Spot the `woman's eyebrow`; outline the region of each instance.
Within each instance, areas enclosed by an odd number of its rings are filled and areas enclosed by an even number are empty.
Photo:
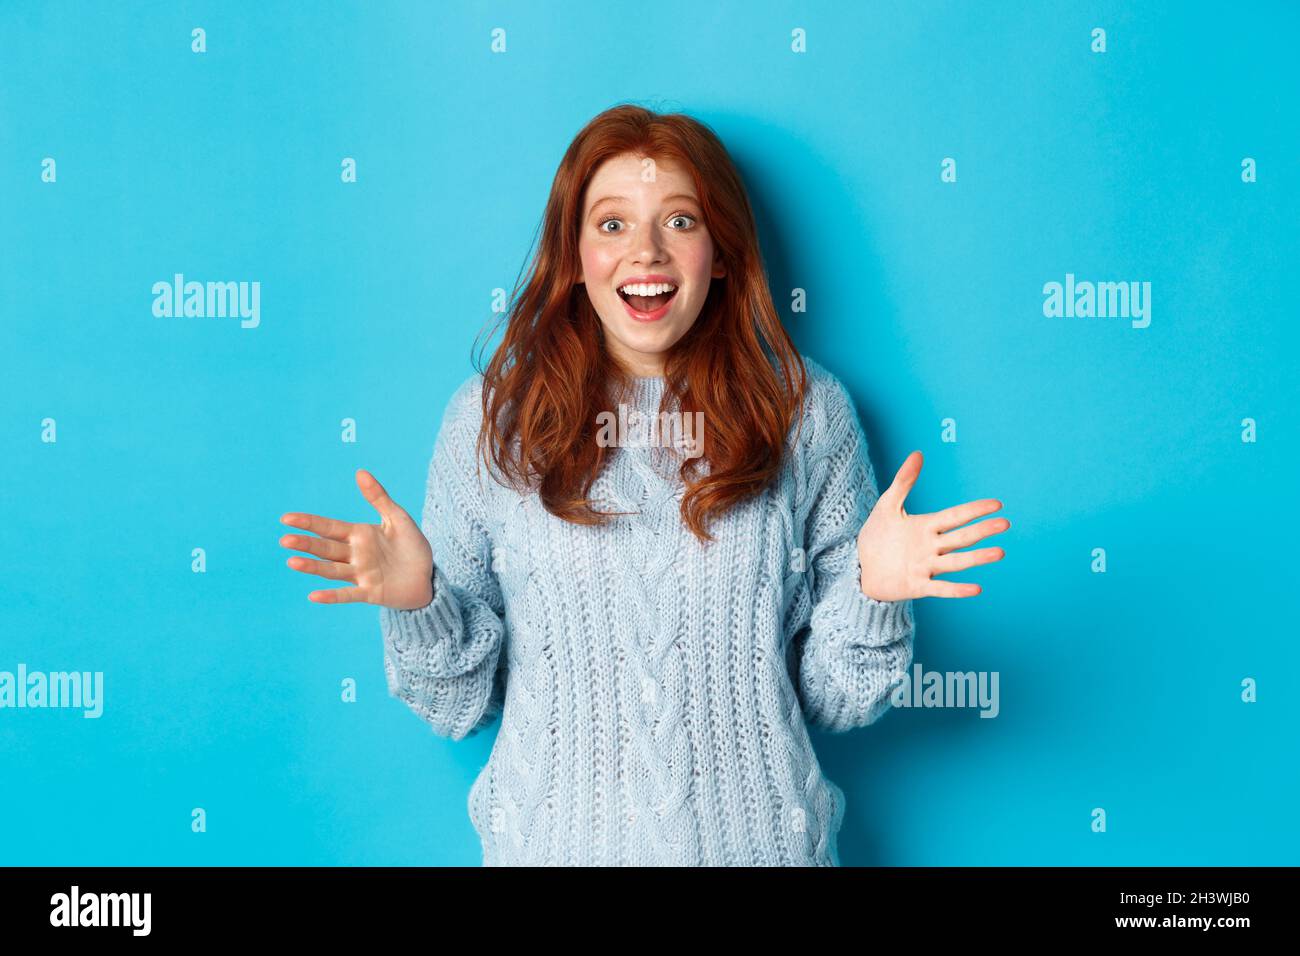
[[[604,196],[592,205],[589,214],[593,212],[603,204],[610,202],[628,202],[628,198],[621,196]],[[698,199],[691,195],[678,193],[667,197],[663,200],[665,203],[673,201],[687,200],[698,205]]]

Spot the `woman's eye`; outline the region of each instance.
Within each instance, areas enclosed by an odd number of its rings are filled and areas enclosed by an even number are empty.
[[[669,221],[672,222],[679,220],[686,220],[694,224],[694,218],[688,215],[684,214],[679,215],[675,216]],[[689,228],[689,226],[685,226],[684,228]]]
[[[611,217],[603,220],[598,224],[598,229],[601,231],[609,232],[611,231],[604,228],[608,223],[615,222],[619,222],[618,218]]]

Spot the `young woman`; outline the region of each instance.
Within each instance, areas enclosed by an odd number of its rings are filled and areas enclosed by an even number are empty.
[[[1002,558],[1002,549],[958,550],[1010,527],[1003,517],[958,527],[1001,508],[993,498],[912,516],[903,504],[922,467],[916,451],[879,495],[860,422],[840,380],[794,349],[767,289],[752,212],[740,177],[715,133],[692,118],[622,104],[596,117],[574,138],[556,174],[535,259],[490,363],[455,391],[435,442],[420,527],[364,469],[355,478],[382,521],[365,525],[291,512],[281,521],[317,536],[285,535],[280,544],[320,558],[289,557],[289,567],[350,585],[308,594],[314,602],[379,604],[387,686],[440,734],[460,740],[502,716],[490,758],[471,788],[467,805],[488,865],[839,865],[836,842],[845,804],[842,789],[822,775],[806,725],[839,732],[870,724],[883,713],[912,660],[914,598],[974,596],[981,588],[932,578]]]

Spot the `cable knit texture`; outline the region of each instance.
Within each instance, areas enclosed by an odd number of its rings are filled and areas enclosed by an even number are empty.
[[[430,462],[421,526],[434,555],[433,601],[421,610],[379,609],[388,689],[442,736],[460,740],[502,720],[490,756],[469,791],[468,812],[482,843],[484,865],[839,865],[836,841],[844,810],[843,790],[823,775],[809,736],[808,725],[836,733],[866,726],[881,716],[911,663],[914,631],[912,601],[879,602],[861,592],[856,538],[879,493],[860,423],[841,381],[805,356],[810,379],[801,435],[792,427],[779,481],[708,526],[717,540],[704,545],[682,523],[679,508],[685,486],[674,475],[673,450],[649,445],[617,447],[590,491],[598,509],[631,512],[602,527],[575,526],[546,513],[535,494],[506,489],[475,457],[483,379],[476,373],[457,390],[447,406]],[[663,378],[640,378],[624,400],[630,409],[656,416],[664,387]]]

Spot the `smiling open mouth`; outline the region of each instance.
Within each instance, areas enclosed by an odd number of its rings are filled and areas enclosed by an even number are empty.
[[[645,313],[652,313],[664,307],[675,296],[677,289],[672,290],[655,295],[647,296],[628,294],[618,289],[618,294],[636,310]]]

